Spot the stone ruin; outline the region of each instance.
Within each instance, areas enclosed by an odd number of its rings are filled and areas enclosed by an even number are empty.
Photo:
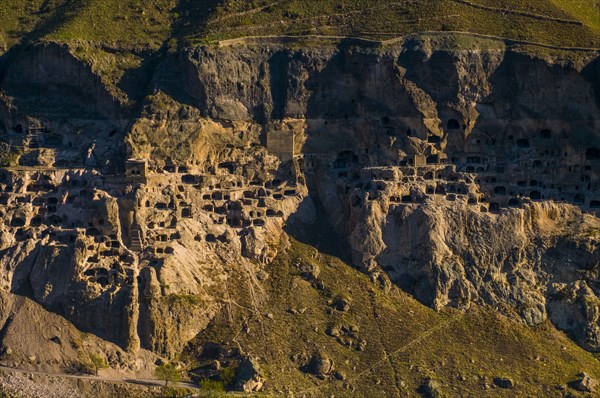
[[[483,132],[473,132],[460,147],[449,150],[448,136],[463,127],[453,118],[446,122],[445,136],[418,137],[411,129],[397,134],[387,131],[384,135],[397,137],[392,146],[403,153],[393,160],[366,148],[351,147],[333,152],[314,152],[294,153],[294,133],[278,131],[267,134],[267,147],[276,157],[263,164],[245,164],[234,156],[202,168],[192,164],[167,164],[160,169],[143,159],[130,158],[125,162],[124,173],[108,174],[88,164],[89,156],[77,165],[47,165],[44,161],[2,170],[0,177],[0,202],[4,221],[4,248],[20,241],[47,239],[50,245],[72,245],[76,242],[83,247],[82,276],[104,289],[129,280],[140,263],[152,264],[174,253],[183,233],[181,226],[187,220],[202,220],[205,226],[194,233],[194,240],[206,245],[231,244],[232,237],[248,235],[248,229],[280,228],[302,199],[325,176],[335,182],[340,197],[353,208],[360,208],[372,201],[379,201],[391,206],[411,206],[435,198],[471,206],[479,212],[497,213],[508,207],[517,207],[533,201],[551,201],[569,203],[593,214],[600,214],[600,149],[592,146],[579,151],[568,144],[568,134],[546,127],[524,134],[508,134],[500,141]],[[25,130],[18,125],[11,134],[10,143],[23,152],[21,159],[43,150],[57,151],[65,145],[64,138],[44,126],[32,125]],[[228,150],[265,159],[266,149],[259,145]],[[407,140],[420,142],[421,152],[409,154],[405,152]]]

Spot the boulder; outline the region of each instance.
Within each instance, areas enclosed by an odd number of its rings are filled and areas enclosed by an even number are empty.
[[[265,240],[263,235],[254,228],[250,228],[246,233],[241,236],[242,254],[244,257],[261,261],[265,253],[266,245]]]
[[[304,262],[300,262],[302,263],[299,263],[298,267],[301,272],[301,276],[308,281],[317,280],[320,274],[320,269],[317,265],[310,263]]]
[[[306,369],[308,372],[318,376],[328,375],[334,370],[334,365],[333,361],[326,356],[318,354],[312,357]]]
[[[493,383],[497,386],[504,389],[512,389],[515,385],[513,380],[509,378],[503,377],[498,377],[493,379]]]
[[[332,307],[341,312],[345,312],[349,311],[350,307],[350,300],[344,297],[339,297],[333,300]]]
[[[247,357],[241,363],[238,368],[234,385],[234,390],[246,393],[258,392],[262,389],[265,381],[265,379],[261,372],[259,365],[253,358]]]
[[[418,391],[421,394],[425,397],[430,398],[437,398],[442,397],[441,388],[440,383],[428,377],[421,386]]]
[[[592,393],[596,391],[598,386],[598,380],[592,377],[588,373],[583,372],[579,375],[580,379],[572,383],[572,387],[577,390],[583,392]]]

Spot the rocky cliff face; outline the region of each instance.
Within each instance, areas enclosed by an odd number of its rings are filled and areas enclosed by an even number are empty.
[[[543,60],[506,49],[469,51],[443,50],[424,40],[386,48],[365,48],[352,44],[295,49],[280,45],[192,48],[168,55],[154,70],[149,94],[135,111],[118,103],[88,66],[58,45],[37,45],[7,64],[3,74],[3,140],[9,143],[16,164],[2,171],[2,286],[8,292],[26,295],[81,328],[130,350],[144,348],[171,358],[237,298],[233,281],[250,285],[256,309],[265,298],[260,284],[286,223],[314,223],[317,206],[324,209],[339,238],[347,242],[354,265],[385,283],[389,280],[431,307],[493,305],[534,325],[549,319],[588,350],[600,351],[598,270],[600,265],[600,111],[599,60],[592,56],[580,65]]]
[[[591,310],[595,270],[600,260],[598,249],[598,221],[594,214],[599,207],[598,136],[597,58],[583,67],[552,63],[508,50],[450,52],[431,49],[426,43],[407,43],[405,48],[382,51],[348,48],[293,51],[279,48],[201,49],[180,57],[173,69],[198,72],[181,75],[175,84],[207,118],[246,121],[260,124],[268,137],[290,129],[297,161],[309,189],[309,198],[321,202],[340,235],[349,241],[355,264],[372,273],[385,272],[392,281],[427,304],[440,308],[447,305],[466,306],[472,302],[511,307],[530,325],[549,319],[569,332],[588,349],[598,350],[596,310]],[[589,299],[576,299],[575,290]]]

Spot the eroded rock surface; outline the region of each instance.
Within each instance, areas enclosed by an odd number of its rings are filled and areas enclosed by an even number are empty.
[[[233,298],[227,281],[242,276],[254,288],[257,307],[263,299],[259,283],[287,223],[313,223],[317,208],[324,210],[339,237],[347,242],[354,265],[384,282],[388,279],[434,309],[487,304],[515,314],[533,326],[549,319],[588,350],[600,350],[598,270],[600,265],[600,105],[597,57],[578,65],[554,63],[509,50],[461,51],[437,49],[429,43],[412,41],[389,48],[334,47],[291,49],[279,45],[191,48],[167,55],[154,69],[148,94],[138,107],[126,106],[112,96],[95,72],[63,47],[49,44],[33,46],[23,60],[7,63],[0,109],[2,138],[9,146],[13,164],[1,171],[0,279],[5,292],[27,296],[86,331],[133,351],[140,347],[170,358],[176,356]],[[38,104],[30,93],[43,86]],[[307,277],[317,279],[319,270],[306,269]],[[347,311],[349,300],[337,309]]]

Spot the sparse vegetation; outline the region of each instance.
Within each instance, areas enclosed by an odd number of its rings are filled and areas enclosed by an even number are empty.
[[[201,389],[211,393],[213,394],[218,393],[216,394],[224,393],[225,391],[225,385],[223,381],[217,381],[208,379],[204,379],[200,381],[199,385]]]
[[[89,353],[88,356],[89,358],[90,368],[93,372],[93,374],[97,376],[100,369],[104,369],[109,367],[104,357],[100,355],[93,353]]]
[[[183,388],[163,387],[161,393],[162,397],[165,398],[181,398],[193,396],[198,391],[189,389]]]
[[[448,397],[477,397],[486,395],[484,385],[496,377],[509,377],[516,382],[512,390],[494,389],[497,397],[528,396],[551,396],[557,387],[575,379],[578,372],[584,370],[600,376],[600,367],[597,360],[548,323],[532,328],[501,314],[495,309],[473,309],[465,313],[454,310],[438,313],[422,305],[395,287],[387,294],[365,275],[336,257],[322,253],[315,257],[315,247],[292,240],[291,248],[281,254],[267,269],[269,273],[268,301],[261,304],[261,310],[275,314],[273,320],[261,322],[239,306],[232,314],[234,323],[247,325],[251,334],[239,334],[230,327],[230,319],[226,316],[214,322],[202,336],[193,341],[183,356],[193,359],[195,348],[209,341],[230,341],[235,338],[248,352],[260,353],[263,367],[272,388],[288,388],[296,392],[308,391],[315,396],[328,396],[340,391],[344,382],[356,388],[355,396],[412,395],[427,377],[434,377]],[[335,369],[348,377],[343,383],[333,379],[323,382],[300,370],[309,360],[316,347],[334,361]],[[321,270],[319,280],[325,287],[324,291],[303,278],[294,264],[297,259],[319,263]],[[328,302],[339,293],[352,297],[352,306],[348,312],[333,311]],[[250,307],[243,299],[251,300],[241,287],[235,294],[241,306]],[[308,308],[305,312],[292,314],[289,308]],[[218,386],[205,381],[204,388]],[[359,350],[359,342],[364,340],[366,344]],[[396,391],[398,379],[404,383]]]
[[[199,31],[196,35],[217,39],[257,35],[337,35],[383,39],[427,31],[458,31],[505,37],[516,40],[532,41],[562,46],[597,46],[599,35],[597,20],[592,21],[594,15],[598,15],[598,4],[593,2],[552,0],[503,1],[475,0],[469,3],[479,4],[487,8],[479,8],[454,0],[398,1],[383,3],[372,0],[355,1],[347,0],[326,0],[309,2],[294,0],[275,2],[265,0],[258,2],[235,1],[223,3],[208,23],[203,34]],[[573,20],[582,21],[581,25],[565,23],[558,20]]]
[[[236,374],[236,369],[232,367],[226,367],[221,370],[220,374],[220,378],[222,382],[225,387],[231,386],[235,380]]]
[[[181,380],[181,372],[175,365],[168,363],[170,364],[165,364],[157,366],[155,370],[155,376],[161,380],[165,381],[165,388],[169,383],[174,384]]]
[[[156,0],[149,4],[141,0],[100,0],[96,1],[38,0],[5,0],[0,5],[0,36],[9,46],[25,38],[73,42],[112,43],[109,47],[128,47],[140,45],[158,50],[162,45],[173,51],[181,40],[204,44],[217,40],[258,35],[319,35],[346,36],[384,39],[427,31],[459,31],[506,37],[512,39],[538,42],[561,46],[597,46],[600,38],[600,6],[597,1],[575,0],[504,0],[500,2],[489,0],[475,0],[467,2],[453,0],[395,1],[384,3],[373,0],[329,0],[309,1],[293,0],[223,1],[211,0],[198,4],[192,1]],[[580,20],[580,24],[560,22]]]
[[[432,37],[430,32],[441,32],[450,37],[458,37],[454,46],[471,48],[486,40],[486,46],[502,47],[504,38],[520,41],[512,44],[524,52],[554,56],[556,51],[568,51],[557,55],[563,58],[581,57],[580,51],[562,50],[526,44],[530,42],[565,47],[597,47],[600,42],[600,26],[597,2],[561,0],[504,0],[500,3],[488,0],[471,0],[489,9],[473,7],[456,0],[395,1],[382,3],[375,0],[321,0],[315,1],[285,0],[229,1],[155,0],[150,4],[142,0],[7,0],[0,3],[0,54],[23,42],[52,41],[68,44],[73,54],[90,65],[113,95],[125,104],[134,105],[133,101],[142,99],[144,94],[138,81],[152,63],[148,61],[164,54],[171,54],[183,45],[213,46],[222,40],[256,36],[293,36],[301,38],[302,43],[288,43],[291,49],[301,45],[333,45],[344,37],[367,39],[374,44],[409,35]],[[580,20],[582,24],[564,23],[559,20]],[[516,10],[516,13],[505,13],[497,10]],[[517,12],[542,16],[534,18]],[[485,38],[476,35],[490,35],[496,38]]]
[[[566,12],[574,18],[582,21],[583,23],[599,32],[600,30],[600,3],[596,0],[551,0],[553,4],[557,5],[558,7]]]
[[[17,165],[18,155],[14,153],[8,152],[0,152],[0,167],[11,167]]]
[[[0,141],[0,167],[11,167],[17,165],[19,154],[11,149],[9,145]]]
[[[589,238],[598,239],[600,239],[600,228],[592,228],[585,230],[583,233],[583,235]]]

